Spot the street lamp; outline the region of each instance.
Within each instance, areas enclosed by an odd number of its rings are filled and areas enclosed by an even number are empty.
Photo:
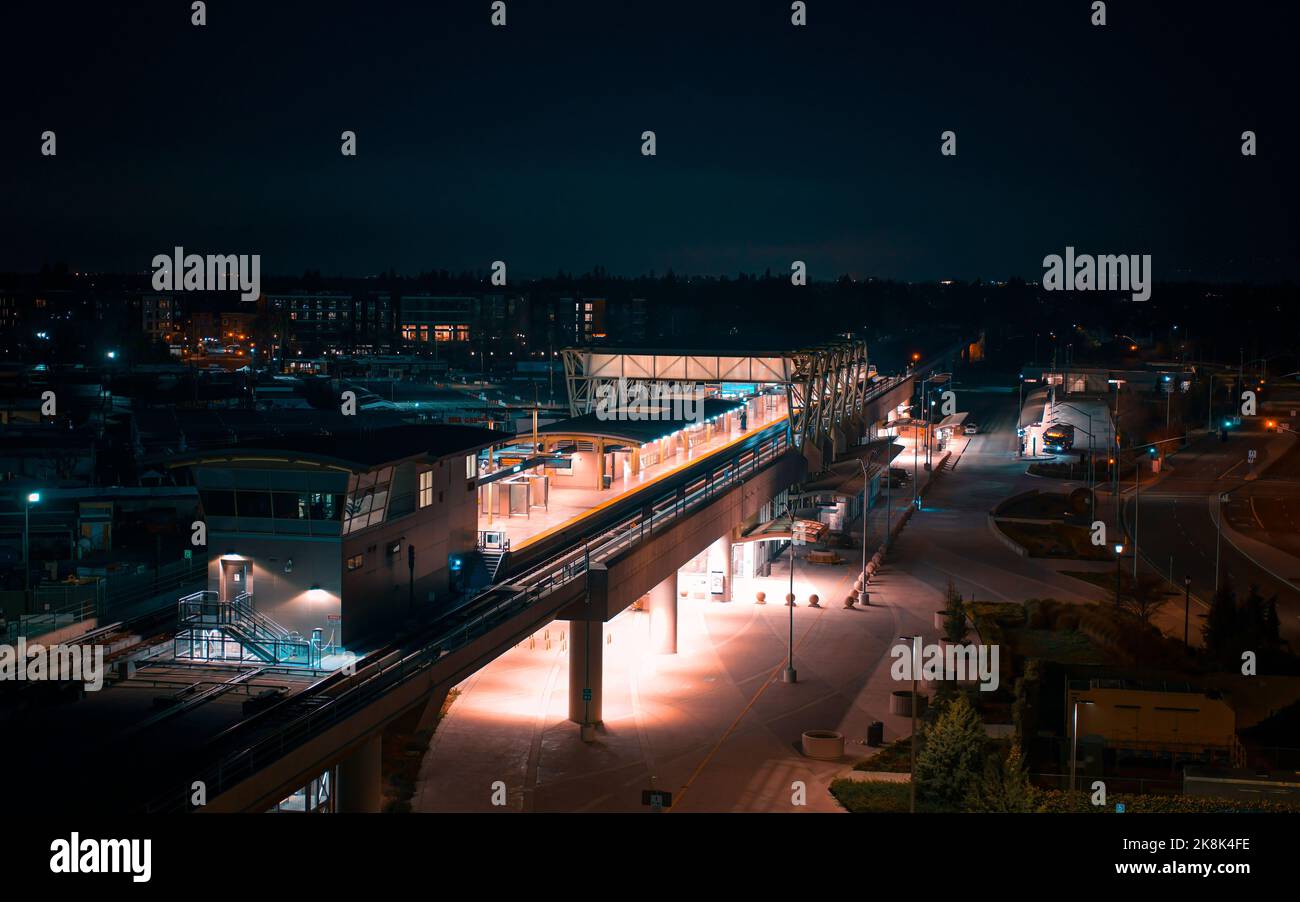
[[[931,446],[932,442],[932,415],[933,405],[930,393],[926,386],[932,383],[939,384],[946,382],[951,379],[952,373],[933,373],[922,380],[922,395],[926,419],[926,470],[930,471],[932,460]]]
[[[1223,505],[1229,502],[1229,491],[1219,494],[1215,509],[1216,543],[1214,583],[1214,594],[1218,592],[1220,585],[1221,542],[1222,536],[1221,524],[1223,515]]]
[[[1115,543],[1113,547],[1116,557],[1115,603],[1118,608],[1120,605],[1121,569],[1121,562],[1124,546],[1122,543]]]
[[[867,560],[869,518],[869,491],[870,483],[867,464],[865,460],[859,458],[862,469],[864,482],[863,489],[862,512],[863,520],[862,567],[861,575],[864,599],[868,598],[866,566]],[[873,452],[871,456],[874,461],[877,455]]]
[[[911,699],[911,738],[910,761],[910,812],[914,814],[916,810],[916,772],[917,750],[917,671],[919,670],[920,654],[919,644],[923,636],[919,635],[909,636],[899,636],[900,641],[910,641],[912,645],[912,655],[911,668],[912,676]]]
[[[29,492],[26,497],[24,512],[23,553],[25,608],[30,602],[30,573],[29,550],[29,515],[31,505],[39,503],[41,499],[40,492]]]
[[[1070,791],[1073,792],[1076,788],[1077,750],[1078,728],[1078,705],[1083,704],[1089,705],[1094,704],[1091,700],[1080,699],[1076,697],[1073,701],[1072,708],[1070,782]]]
[[[794,628],[793,616],[795,607],[794,580],[797,541],[796,536],[795,518],[793,510],[787,509],[787,514],[790,520],[791,538],[790,580],[789,591],[786,601],[789,611],[789,636],[787,665],[782,675],[782,681],[791,684],[797,682],[797,675],[793,663],[793,650]]]

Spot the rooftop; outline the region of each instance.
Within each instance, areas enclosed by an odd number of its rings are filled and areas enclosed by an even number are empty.
[[[211,463],[253,456],[341,465],[356,472],[413,458],[437,459],[474,452],[493,443],[510,438],[511,433],[472,426],[441,424],[418,424],[372,429],[357,428],[326,434],[283,436],[243,443],[238,446],[172,458],[170,465],[175,466]]]
[[[538,428],[538,435],[570,435],[600,437],[619,440],[637,444],[645,444],[671,435],[681,430],[744,407],[744,402],[712,398],[702,400],[699,418],[628,419],[615,412],[602,414],[593,412],[558,421]]]

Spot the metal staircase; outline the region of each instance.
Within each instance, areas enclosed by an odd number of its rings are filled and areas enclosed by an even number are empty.
[[[489,583],[495,583],[502,567],[510,552],[510,541],[502,531],[480,531],[477,545],[477,549],[484,563],[489,579]]]
[[[174,642],[176,656],[205,660],[254,660],[271,664],[290,664],[315,667],[320,665],[321,650],[312,642],[253,609],[251,597],[245,592],[231,600],[223,601],[210,589],[181,598],[178,603],[178,630]]]

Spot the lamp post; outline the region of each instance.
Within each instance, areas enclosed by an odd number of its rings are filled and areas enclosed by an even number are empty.
[[[931,466],[932,457],[931,450],[931,439],[932,435],[931,424],[932,410],[933,406],[927,387],[931,383],[939,383],[948,381],[951,377],[952,373],[933,373],[922,380],[921,386],[922,398],[926,419],[926,467],[928,472]]]
[[[863,489],[862,514],[863,518],[862,561],[861,577],[863,588],[863,597],[866,598],[867,576],[866,572],[869,518],[869,478],[867,465],[865,460],[859,458],[863,473],[864,484]],[[874,462],[877,455],[873,452],[871,456]]]
[[[26,495],[24,513],[23,552],[25,607],[30,604],[30,572],[29,549],[29,516],[31,504],[40,503],[41,497],[40,492],[31,492]]]
[[[1121,563],[1124,546],[1122,543],[1115,543],[1113,547],[1116,555],[1115,597],[1115,602],[1117,609],[1121,604]]]
[[[1139,548],[1138,539],[1138,517],[1140,497],[1140,460],[1135,453],[1134,459],[1135,469],[1135,489],[1133,535],[1134,541],[1133,572],[1135,592],[1137,585]]]
[[[917,749],[917,671],[919,670],[920,654],[919,644],[923,636],[919,635],[909,636],[899,636],[900,640],[912,642],[912,653],[911,670],[912,674],[911,701],[911,711],[910,782],[910,813],[916,813],[916,771]]]
[[[1020,373],[1018,379],[1018,397],[1017,420],[1017,457],[1023,457],[1023,443],[1021,433],[1021,429],[1023,426],[1023,390],[1024,380],[1023,373]]]
[[[889,439],[890,445],[888,459],[884,468],[886,492],[886,519],[883,543],[884,552],[888,555],[892,525],[892,504],[891,500],[892,476],[892,460],[893,454],[892,435]]]
[[[914,467],[913,486],[914,490],[913,501],[913,507],[919,507],[919,442],[915,422],[915,418],[913,418],[912,425],[914,452]]]
[[[1190,590],[1191,580],[1190,576],[1185,576],[1184,580],[1185,594],[1185,610],[1184,633],[1184,642],[1185,648],[1189,647],[1189,622],[1190,600]]]
[[[782,681],[791,684],[797,682],[797,676],[793,663],[793,650],[794,628],[793,616],[795,607],[794,580],[797,541],[796,537],[795,520],[793,510],[788,509],[787,514],[790,520],[791,534],[791,543],[790,547],[791,555],[789,592],[787,596],[787,604],[789,611],[789,633],[787,666],[782,675]]]
[[[1070,776],[1070,791],[1073,792],[1076,788],[1077,752],[1078,726],[1078,708],[1080,704],[1094,704],[1089,700],[1080,699],[1076,697],[1073,701],[1072,708],[1071,745]]]
[[[1221,539],[1222,505],[1228,502],[1230,493],[1224,492],[1219,495],[1215,510],[1216,540],[1215,563],[1214,592],[1218,592],[1220,584]]]

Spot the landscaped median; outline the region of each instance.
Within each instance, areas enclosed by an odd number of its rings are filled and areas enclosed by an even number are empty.
[[[1007,498],[988,513],[988,522],[996,537],[1017,554],[1024,557],[1068,559],[1091,561],[1110,561],[1110,553],[1106,546],[1094,544],[1091,530],[1087,525],[1093,502],[1085,488],[1070,493],[1029,491]]]

